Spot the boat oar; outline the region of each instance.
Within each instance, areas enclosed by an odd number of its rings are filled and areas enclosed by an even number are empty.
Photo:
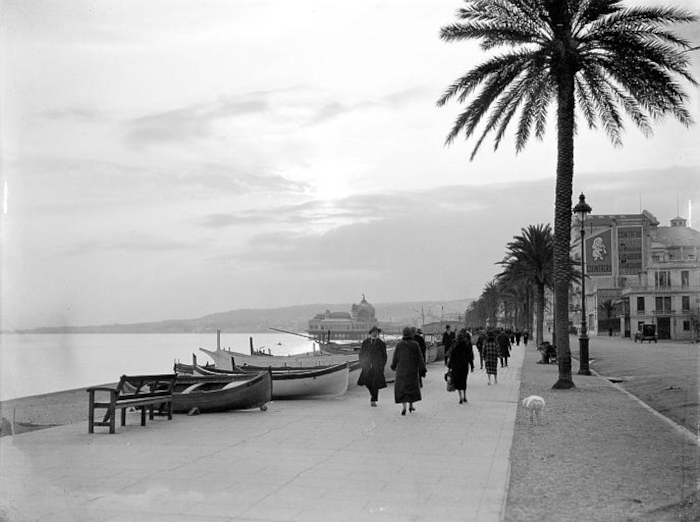
[[[316,340],[316,338],[314,337],[299,333],[276,328],[272,327],[269,327],[269,329],[281,332],[299,336],[307,338],[312,340]]]

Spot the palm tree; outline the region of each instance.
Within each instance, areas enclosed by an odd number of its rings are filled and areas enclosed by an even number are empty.
[[[515,136],[516,151],[521,151],[526,145],[533,129],[536,139],[544,138],[549,105],[556,101],[557,145],[558,151],[555,188],[554,257],[555,334],[559,364],[559,378],[554,388],[573,388],[568,331],[568,279],[566,274],[569,258],[574,158],[575,113],[577,107],[591,130],[601,125],[615,146],[622,145],[623,112],[647,135],[651,134],[650,121],[671,114],[687,127],[693,122],[686,107],[687,95],[675,78],[681,77],[696,87],[696,82],[689,71],[686,52],[692,45],[667,29],[668,24],[693,22],[697,19],[691,12],[669,7],[625,8],[618,0],[465,0],[465,6],[457,12],[460,22],[441,28],[441,38],[446,41],[480,40],[484,52],[503,46],[509,51],[492,56],[452,84],[437,103],[440,107],[455,96],[462,103],[473,95],[465,110],[458,116],[446,140],[448,145],[462,132],[470,139],[490,110],[472,153],[472,159],[489,133],[494,133],[494,146],[498,147],[512,118],[521,110]]]
[[[606,299],[599,302],[599,310],[606,313],[606,319],[612,319],[620,303],[620,300]]]
[[[524,281],[527,285],[534,288],[537,313],[536,322],[536,345],[541,346],[543,339],[544,311],[545,301],[545,289],[553,286],[553,238],[550,224],[540,224],[535,226],[531,225],[527,228],[521,229],[521,235],[515,236],[513,241],[507,244],[507,255],[499,264],[505,267],[499,278]]]
[[[613,319],[616,313],[621,302],[620,300],[608,299],[604,299],[598,304],[598,308],[600,311],[605,313],[606,320],[605,323],[605,329],[613,329],[611,325],[611,319]]]
[[[495,280],[493,280],[486,283],[480,297],[482,302],[487,322],[492,329],[498,325],[498,314],[501,307],[501,298],[499,286]]]

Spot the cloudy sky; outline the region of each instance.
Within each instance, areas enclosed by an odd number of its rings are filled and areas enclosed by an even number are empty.
[[[441,300],[475,297],[497,272],[508,241],[528,224],[553,223],[555,134],[552,126],[544,139],[516,155],[510,136],[495,154],[489,142],[470,163],[471,144],[459,139],[449,148],[443,142],[460,107],[453,102],[440,109],[434,104],[448,85],[484,57],[475,44],[445,44],[437,37],[441,26],[454,22],[460,0],[382,0],[339,3],[325,0],[121,0],[0,0],[0,173],[3,191],[0,314],[3,328],[120,323],[194,317],[237,308],[262,308],[314,303],[358,302],[364,292],[370,302]],[[643,207],[665,224],[680,214],[700,226],[698,127],[689,130],[668,119],[656,125],[653,138],[647,140],[630,122],[623,149],[613,148],[602,133],[581,132],[577,139],[574,196],[583,190],[595,213],[638,213]],[[691,90],[693,117],[700,122],[700,95]],[[700,43],[699,27],[683,27],[682,35]],[[700,12],[697,0],[677,0],[673,3]],[[693,54],[694,75],[700,78],[700,51]],[[691,198],[697,210],[688,216]]]

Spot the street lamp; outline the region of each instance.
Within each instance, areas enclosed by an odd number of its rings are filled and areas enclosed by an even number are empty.
[[[587,214],[591,214],[592,208],[586,203],[585,196],[582,192],[578,203],[573,209],[573,213],[578,216],[581,226],[580,235],[581,233],[581,330],[579,340],[579,356],[580,364],[579,375],[591,375],[589,367],[589,338],[587,334],[586,311],[585,280],[585,246],[584,242],[585,232],[585,221]]]

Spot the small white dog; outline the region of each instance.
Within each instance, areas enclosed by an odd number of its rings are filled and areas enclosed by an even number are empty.
[[[531,425],[536,420],[537,424],[541,424],[541,416],[542,412],[545,407],[545,400],[541,397],[536,395],[532,395],[523,399],[522,404],[529,412]]]

